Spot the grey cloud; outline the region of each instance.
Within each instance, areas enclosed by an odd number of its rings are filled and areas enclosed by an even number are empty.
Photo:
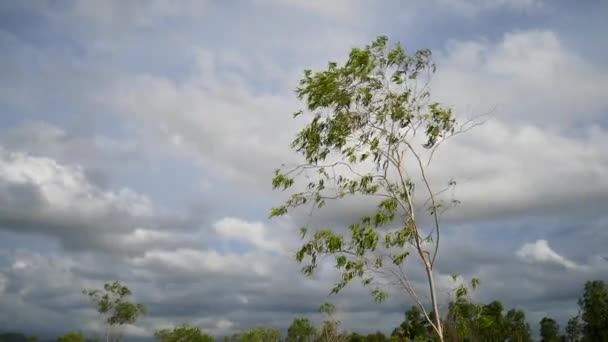
[[[352,12],[341,2],[319,8],[307,1],[308,13],[283,4],[284,15],[270,15],[259,9],[233,11],[232,6],[207,3],[196,9],[188,2],[173,4],[112,1],[103,4],[58,2],[33,6],[20,1],[18,13],[45,18],[33,26],[0,24],[1,119],[3,152],[0,176],[0,227],[11,232],[44,234],[64,248],[42,248],[22,237],[20,253],[11,245],[0,251],[0,330],[6,326],[50,335],[76,328],[95,330],[94,310],[77,294],[82,287],[98,287],[111,278],[123,280],[133,289],[137,299],[150,306],[150,315],[137,326],[149,333],[160,326],[190,321],[219,334],[254,325],[273,324],[285,329],[291,318],[300,314],[320,319],[314,312],[322,301],[335,301],[346,328],[360,330],[364,327],[388,331],[399,323],[410,302],[396,290],[385,304],[372,304],[367,290],[356,284],[337,296],[327,297],[336,276],[329,264],[314,279],[305,279],[287,254],[297,246],[297,227],[310,218],[298,212],[285,230],[266,221],[266,202],[275,202],[281,195],[269,193],[271,171],[294,156],[286,146],[302,122],[291,120],[290,113],[299,108],[291,92],[302,68],[323,67],[328,59],[342,58],[350,46],[364,44],[377,32],[394,30],[389,22],[399,21],[398,33],[424,31],[424,39],[437,40],[435,32],[425,32],[420,19],[452,17],[444,9],[456,6],[476,14],[535,7],[536,1],[501,1],[494,6],[460,0],[439,11],[385,4],[361,13]],[[607,190],[604,176],[608,170],[604,128],[594,126],[605,114],[606,67],[575,51],[558,31],[517,30],[509,24],[511,33],[485,39],[469,38],[440,43],[435,94],[461,112],[480,112],[499,104],[497,119],[449,145],[439,158],[434,176],[439,185],[453,177],[460,183],[456,195],[464,204],[445,217],[446,227],[438,269],[444,295],[451,285],[448,274],[459,271],[465,279],[481,277],[480,300],[501,299],[506,307],[517,306],[526,309],[533,324],[546,313],[563,320],[575,310],[575,301],[584,280],[607,277],[604,250],[608,236],[603,211]],[[180,160],[196,160],[211,185],[202,204],[183,216],[162,213],[146,195],[110,189],[113,179],[125,163],[138,164],[146,174],[151,167],[140,158],[165,154]],[[316,213],[312,225],[345,227],[371,207],[366,199],[356,199]],[[263,222],[270,232],[265,243],[242,234],[221,236],[206,215]],[[525,243],[533,243],[544,238],[554,252],[582,267],[569,268],[522,260],[515,253]],[[2,173],[15,166],[8,152],[19,151],[24,159],[37,165],[19,182]],[[110,138],[100,133],[107,129],[127,132],[127,138]],[[411,275],[417,284],[424,286],[420,268],[412,265]],[[52,169],[63,170],[44,182],[35,182]],[[283,254],[267,251],[279,245],[286,247]],[[85,210],[86,203],[97,203],[102,209]],[[82,193],[66,186],[75,179]],[[150,212],[136,214],[135,203]],[[440,33],[441,39],[455,35],[452,31]],[[528,224],[514,225],[516,219]]]
[[[23,153],[12,153],[0,149],[0,227],[16,232],[33,232],[59,239],[67,249],[88,250],[117,251],[123,253],[140,253],[143,249],[158,246],[170,246],[180,235],[178,230],[175,237],[168,234],[169,229],[181,226],[186,223],[179,215],[167,215],[160,209],[154,208],[149,199],[128,189],[116,191],[102,189],[91,183],[80,167],[62,165],[49,158],[34,157]],[[156,230],[162,227],[164,232]]]

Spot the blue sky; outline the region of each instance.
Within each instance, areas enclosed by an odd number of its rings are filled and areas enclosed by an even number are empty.
[[[137,299],[150,305],[150,315],[125,333],[148,338],[157,329],[187,321],[217,335],[260,324],[285,328],[293,317],[303,314],[318,320],[315,310],[328,294],[336,275],[327,270],[310,281],[301,276],[291,254],[298,244],[298,228],[305,218],[296,215],[277,221],[267,220],[268,210],[283,197],[270,189],[271,171],[296,157],[287,146],[304,121],[291,119],[299,105],[293,92],[302,71],[344,59],[351,47],[364,45],[380,34],[402,43],[408,51],[430,47],[439,68],[432,84],[433,96],[463,116],[493,111],[492,119],[468,134],[452,140],[438,156],[432,174],[437,181],[457,179],[460,207],[447,215],[439,269],[440,280],[455,272],[482,279],[479,300],[501,299],[506,307],[525,308],[533,327],[546,314],[563,322],[576,313],[576,300],[585,280],[608,277],[606,261],[608,189],[608,104],[607,25],[602,18],[608,9],[604,1],[476,0],[392,1],[346,0],[320,1],[285,0],[219,1],[54,1],[0,2],[0,330],[12,328],[49,336],[69,330],[99,331],[99,319],[79,293],[82,287],[100,287],[105,280],[120,279],[131,285]],[[389,331],[399,324],[408,302],[401,293],[385,304],[373,304],[365,290],[355,286],[335,298],[345,329]],[[366,208],[366,202],[357,201],[321,212],[314,224],[345,224]]]

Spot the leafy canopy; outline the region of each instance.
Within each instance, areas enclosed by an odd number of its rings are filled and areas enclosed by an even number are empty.
[[[95,289],[89,289],[83,290],[83,293],[89,297],[95,305],[98,312],[106,317],[106,321],[110,326],[117,325],[132,324],[142,315],[146,314],[146,309],[144,305],[130,302],[126,299],[132,294],[128,287],[121,284],[117,281],[104,284],[103,290]]]
[[[371,284],[373,279],[366,270],[381,270],[388,264],[400,267],[409,255],[404,246],[413,244],[427,267],[431,270],[438,248],[426,252],[424,244],[432,242],[433,232],[438,245],[438,215],[442,208],[424,175],[424,171],[438,145],[446,138],[458,132],[456,122],[451,110],[429,100],[428,80],[435,69],[430,50],[419,50],[410,56],[399,44],[392,48],[387,47],[388,38],[381,36],[364,48],[354,48],[343,66],[331,61],[326,70],[316,72],[306,69],[295,94],[305,102],[307,111],[312,113],[312,119],[296,136],[291,145],[306,161],[290,170],[276,170],[272,183],[273,187],[285,190],[293,186],[298,176],[310,179],[305,191],[294,192],[285,203],[272,209],[269,217],[285,215],[290,209],[309,204],[314,208],[322,208],[328,199],[341,199],[347,196],[368,196],[377,198],[377,210],[349,226],[349,231],[343,234],[331,229],[318,230],[299,250],[295,256],[299,262],[307,261],[302,271],[310,276],[315,270],[320,256],[328,254],[335,256],[336,267],[343,276],[331,292],[336,293],[354,278],[362,278],[365,285]],[[409,164],[419,169],[424,179],[425,198],[419,202],[433,217],[433,230],[424,233],[414,217],[418,208],[414,199],[415,179],[406,171]],[[383,300],[387,295],[376,288],[372,293],[377,300]],[[369,258],[380,249],[388,250],[381,256]],[[308,227],[301,227],[302,236],[307,237]],[[421,154],[427,150],[428,161]],[[305,111],[298,111],[294,116],[302,115]]]

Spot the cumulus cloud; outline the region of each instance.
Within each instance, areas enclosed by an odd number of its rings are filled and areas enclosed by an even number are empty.
[[[474,16],[487,11],[501,9],[524,11],[532,11],[537,10],[543,7],[543,0],[502,0],[492,1],[468,0],[440,0],[436,3],[441,7],[453,11],[456,13],[467,16]]]
[[[370,208],[369,201],[357,199],[316,212],[313,218],[298,212],[284,221],[266,222],[268,208],[283,196],[270,192],[271,170],[294,159],[287,145],[303,121],[292,120],[290,113],[300,108],[291,92],[303,68],[324,68],[326,61],[341,59],[351,46],[364,44],[377,34],[425,29],[421,45],[432,44],[439,67],[432,93],[462,116],[494,110],[495,118],[467,134],[450,141],[439,153],[430,177],[440,186],[453,178],[458,182],[455,195],[463,204],[446,216],[437,276],[446,305],[453,285],[448,274],[461,272],[463,279],[482,278],[479,300],[501,299],[505,305],[526,308],[532,321],[548,313],[563,321],[576,310],[576,299],[586,279],[606,278],[606,220],[602,205],[608,200],[605,112],[608,107],[604,93],[608,78],[605,65],[567,42],[568,35],[536,15],[550,6],[547,2],[523,0],[493,2],[441,0],[429,5],[392,3],[355,5],[343,2],[259,0],[235,11],[234,5],[198,1],[167,4],[161,1],[88,3],[0,4],[0,11],[19,19],[0,25],[0,112],[0,238],[0,328],[11,327],[51,335],[74,329],[68,322],[93,332],[100,328],[92,309],[79,295],[81,287],[99,287],[107,280],[123,279],[151,312],[129,334],[148,337],[157,329],[188,321],[218,335],[266,323],[285,328],[294,315],[314,316],[320,302],[334,300],[347,329],[388,331],[401,322],[407,302],[399,292],[387,303],[375,305],[364,288],[355,284],[338,297],[326,297],[337,277],[330,259],[311,280],[303,277],[291,256],[298,243],[298,225],[343,227]],[[512,25],[483,26],[483,15],[504,10],[509,18],[524,21],[520,27],[548,27],[523,30]],[[193,198],[201,198],[185,218],[160,208],[159,201],[179,207]],[[192,180],[182,176],[185,163],[195,163]],[[424,285],[423,275],[413,267],[412,281]],[[486,36],[462,36],[470,30]],[[189,190],[190,199],[177,201]],[[125,173],[125,164],[138,165]]]
[[[160,240],[168,234],[154,232],[144,226],[154,227],[164,220],[161,210],[154,207],[149,198],[130,189],[106,190],[91,183],[81,167],[72,165],[64,165],[46,157],[36,157],[19,152],[10,152],[2,149],[0,155],[0,222],[4,228],[17,232],[31,232],[46,235],[60,240],[69,249],[86,249],[115,250],[123,244],[127,247]],[[123,238],[119,243],[114,240]]]
[[[213,224],[215,230],[222,238],[240,240],[250,244],[255,247],[263,250],[274,251],[280,251],[281,246],[281,242],[273,238],[266,226],[259,222],[253,223],[246,222],[235,218],[225,218]]]
[[[497,43],[484,40],[453,40],[448,43],[445,51],[438,55],[439,72],[433,84],[434,94],[442,101],[467,114],[493,111],[493,114],[504,120],[534,124],[544,128],[549,127],[558,127],[566,133],[583,120],[587,122],[602,115],[608,107],[608,103],[601,90],[608,84],[608,74],[604,67],[584,58],[575,51],[565,46],[556,32],[549,30],[508,31]]]
[[[581,266],[568,259],[560,255],[551,248],[546,240],[537,240],[536,242],[524,244],[515,254],[526,262],[534,263],[534,262],[554,264],[560,265],[566,268],[576,268]]]

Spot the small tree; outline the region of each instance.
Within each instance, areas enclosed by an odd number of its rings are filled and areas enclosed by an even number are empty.
[[[113,326],[122,326],[122,325],[135,323],[140,316],[146,314],[146,307],[142,304],[129,302],[127,298],[132,294],[128,287],[121,284],[117,281],[104,284],[103,290],[95,289],[87,289],[83,290],[83,294],[87,295],[95,305],[96,309],[104,318],[106,326],[106,341],[110,341]],[[120,340],[120,335],[115,337],[116,341]]]
[[[541,342],[558,342],[560,338],[559,335],[559,326],[554,319],[548,317],[544,317],[540,322],[540,330]]]
[[[289,328],[288,327],[286,342],[313,342],[315,339],[317,334],[316,329],[309,319],[305,318],[295,318]]]
[[[215,339],[213,337],[202,332],[200,328],[196,327],[189,326],[185,324],[171,329],[162,329],[155,332],[155,338],[160,342],[215,342]]]
[[[346,342],[347,336],[340,333],[339,329],[340,325],[340,321],[334,317],[336,309],[334,305],[330,303],[326,302],[319,307],[319,312],[325,316],[325,320],[323,321],[322,326],[320,330],[319,335],[316,341],[319,342]]]
[[[400,325],[400,326],[394,329],[391,335],[394,339],[406,341],[406,340],[429,339],[429,324],[422,314],[418,306],[412,306],[409,310],[405,312],[405,319]]]
[[[407,293],[419,307],[438,337],[443,341],[434,273],[434,268],[439,246],[441,213],[457,201],[443,202],[439,196],[456,183],[450,180],[445,186],[435,190],[429,178],[428,169],[435,151],[444,140],[473,126],[471,120],[459,126],[451,110],[431,101],[428,84],[435,67],[429,50],[420,50],[410,57],[398,43],[393,49],[387,49],[387,37],[379,37],[369,47],[352,49],[347,62],[343,65],[331,62],[326,70],[319,72],[305,71],[296,93],[313,114],[312,119],[297,135],[291,146],[304,157],[305,162],[276,172],[272,182],[274,188],[291,188],[297,179],[306,178],[310,180],[305,190],[296,192],[282,205],[272,209],[270,217],[285,215],[290,209],[310,204],[314,209],[324,206],[327,200],[338,200],[350,196],[361,196],[376,201],[376,210],[350,225],[347,234],[335,229],[318,230],[298,251],[296,257],[299,262],[308,261],[302,271],[309,275],[314,272],[321,257],[325,255],[334,256],[341,278],[331,292],[336,294],[353,279],[360,278],[364,285],[373,285],[372,295],[380,301],[386,298],[384,287],[387,279]],[[436,315],[432,318],[420,298],[419,291],[410,281],[404,269],[406,260],[412,251],[424,268],[432,310]],[[419,218],[422,211],[429,214],[428,220]],[[300,229],[304,238],[307,234],[307,227]]]
[[[507,341],[512,342],[531,342],[532,340],[530,331],[530,327],[526,320],[525,314],[522,310],[514,309],[510,309],[505,316],[505,327],[506,331]]]
[[[578,315],[569,319],[565,328],[566,337],[566,341],[569,342],[577,342],[581,340],[581,337],[583,332],[583,328],[581,324],[579,316]]]

